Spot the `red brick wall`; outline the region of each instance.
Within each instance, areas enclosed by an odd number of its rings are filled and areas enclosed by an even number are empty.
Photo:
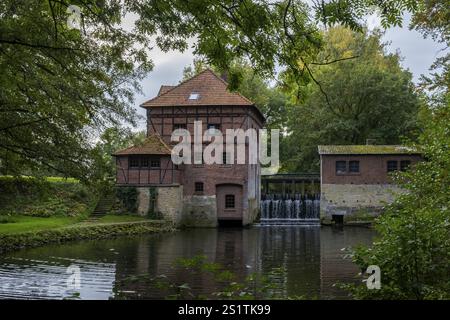
[[[400,160],[411,160],[412,165],[420,161],[421,157],[417,155],[321,155],[321,174],[322,184],[385,184],[391,182],[387,170],[387,161],[394,160],[399,161],[398,166],[400,166]],[[360,172],[358,173],[336,174],[336,161],[351,161],[354,160],[360,161]]]

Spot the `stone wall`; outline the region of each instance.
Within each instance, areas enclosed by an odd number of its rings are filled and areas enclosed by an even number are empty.
[[[247,225],[253,223],[256,219],[258,215],[259,211],[259,200],[255,198],[249,198],[248,201],[248,207],[246,211],[248,211],[243,213],[243,225]]]
[[[395,185],[385,184],[366,184],[362,185],[352,184],[321,184],[321,218],[331,218],[332,215],[354,215],[363,211],[372,215],[378,215],[386,204],[391,203],[399,193],[404,192],[404,190]]]
[[[168,186],[166,187],[156,187],[156,198],[155,211],[161,214],[165,220],[169,220],[178,225],[181,219],[182,207],[182,202],[183,186]],[[147,216],[149,212],[150,204],[150,187],[137,187],[138,194],[137,201],[137,213],[142,216]]]
[[[157,194],[156,211],[162,213],[165,219],[170,220],[178,225],[180,223],[182,215],[183,199],[183,186],[173,186],[169,187],[157,187]]]
[[[150,203],[150,191],[149,187],[137,187],[136,189],[138,193],[137,200],[137,213],[142,216],[147,216],[148,214]]]
[[[216,227],[218,223],[217,218],[216,199],[216,195],[210,196],[192,195],[194,196],[185,195],[183,199],[183,205],[182,216],[180,221],[180,225],[184,227]]]

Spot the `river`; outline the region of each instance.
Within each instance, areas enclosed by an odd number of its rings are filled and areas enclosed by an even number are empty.
[[[347,293],[335,284],[362,281],[357,276],[359,270],[347,257],[347,248],[362,244],[371,245],[375,232],[370,229],[354,227],[337,228],[312,226],[262,226],[249,228],[189,229],[173,233],[118,238],[113,240],[83,241],[22,250],[0,256],[0,298],[41,299],[59,299],[66,298],[89,299],[161,299],[172,297],[173,290],[187,294],[210,296],[211,292],[221,292],[220,287],[208,272],[195,272],[176,263],[177,259],[205,256],[206,261],[214,263],[235,275],[237,283],[243,283],[247,275],[264,275],[272,290],[282,297],[299,297],[309,299],[347,299]]]

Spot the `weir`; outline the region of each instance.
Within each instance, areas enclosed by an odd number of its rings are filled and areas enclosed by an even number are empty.
[[[306,225],[320,225],[320,176],[317,174],[288,173],[290,174],[279,174],[262,177],[262,182],[263,188],[261,196],[260,213],[260,221],[262,225],[295,225],[299,224]]]

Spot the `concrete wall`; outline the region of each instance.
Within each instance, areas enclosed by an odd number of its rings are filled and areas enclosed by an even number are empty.
[[[362,211],[367,211],[368,214],[376,215],[380,213],[385,205],[392,202],[399,193],[404,192],[404,190],[395,185],[383,184],[366,184],[362,185],[354,184],[321,184],[321,218],[331,218],[331,215],[335,214],[340,215],[353,215]]]

